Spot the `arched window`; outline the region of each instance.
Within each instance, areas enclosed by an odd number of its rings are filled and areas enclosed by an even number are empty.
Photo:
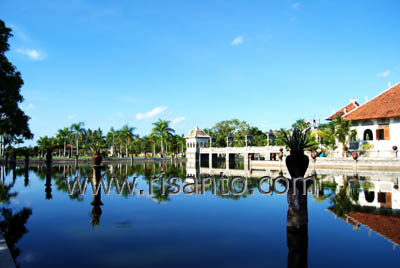
[[[368,191],[364,190],[364,193],[366,201],[370,203],[374,201],[375,194],[374,191]]]
[[[366,129],[364,132],[363,137],[364,140],[373,140],[373,134],[371,130],[370,129]]]

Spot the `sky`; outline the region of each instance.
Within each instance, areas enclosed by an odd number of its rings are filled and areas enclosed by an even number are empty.
[[[58,129],[83,120],[85,127],[108,129],[119,128],[126,124],[136,127],[136,134],[143,136],[151,131],[153,122],[162,119],[169,120],[178,134],[185,134],[196,125],[202,128],[209,128],[219,121],[236,118],[243,120],[265,131],[289,126],[298,119],[323,119],[356,98],[360,104],[400,81],[400,21],[398,17],[400,1],[293,1],[289,0],[275,1],[225,1],[221,0],[141,1],[38,1],[0,0],[0,17],[13,31],[14,37],[9,40],[12,49],[6,55],[22,74],[25,83],[21,91],[25,99],[20,106],[31,118],[30,127],[35,136],[34,141],[44,135],[54,135]]]

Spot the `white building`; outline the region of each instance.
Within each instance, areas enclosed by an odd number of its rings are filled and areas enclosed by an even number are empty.
[[[373,156],[386,157],[393,157],[397,153],[393,151],[393,146],[400,147],[400,83],[399,83],[376,96],[362,105],[360,105],[354,100],[349,104],[327,118],[325,120],[332,120],[335,116],[339,116],[347,120],[351,120],[353,128],[357,131],[357,137],[360,145],[368,143],[373,146],[369,150]]]
[[[206,134],[203,130],[197,126],[189,132],[186,136],[186,158],[189,160],[198,160],[199,156],[200,148],[205,148],[209,147],[209,144],[210,136]]]

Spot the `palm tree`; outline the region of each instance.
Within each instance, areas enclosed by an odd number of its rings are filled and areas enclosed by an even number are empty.
[[[135,135],[132,133],[134,132],[136,128],[134,127],[129,127],[128,125],[124,125],[120,131],[121,138],[122,137],[123,137],[125,144],[125,152],[127,157],[128,155],[128,147],[131,141],[134,137]]]
[[[122,157],[123,145],[124,145],[125,137],[123,133],[122,134],[121,130],[117,130],[116,133],[116,141],[115,139],[116,144],[119,148],[118,157]]]
[[[156,141],[156,137],[154,133],[151,133],[150,135],[146,137],[146,138],[150,144],[151,147],[151,143],[153,145],[152,152],[151,151],[153,158],[155,155],[155,151]]]
[[[37,144],[42,155],[45,151],[47,153],[48,151],[53,149],[55,143],[55,139],[54,138],[50,138],[46,136],[43,136],[42,138],[41,136],[37,142]]]
[[[78,123],[72,124],[70,128],[76,144],[76,156],[80,155],[79,154],[79,141],[86,132],[86,130],[82,127],[84,126],[84,122],[80,122]]]
[[[68,140],[71,133],[69,129],[65,127],[63,129],[59,129],[56,136],[59,141],[63,143],[63,155],[65,158],[66,152],[66,144]]]
[[[351,121],[344,120],[342,117],[334,117],[332,121],[333,129],[334,130],[333,134],[337,141],[342,144],[343,151],[342,154],[343,158],[345,156],[346,148],[347,150],[346,144],[348,143],[349,139],[352,134],[351,129]]]
[[[171,121],[163,120],[159,119],[158,121],[153,123],[154,127],[152,130],[155,135],[156,136],[160,138],[161,142],[161,151],[163,154],[164,150],[164,146],[163,141],[167,141],[167,139],[175,133],[175,130],[173,129],[169,126],[170,122]]]
[[[112,126],[110,130],[107,134],[106,141],[107,139],[107,144],[111,145],[111,148],[112,154],[114,157],[115,144],[115,140],[117,136],[117,132]]]
[[[181,153],[184,153],[184,148],[186,144],[186,138],[185,140],[183,133],[181,136],[177,135],[177,141],[178,139],[177,143],[181,150]]]

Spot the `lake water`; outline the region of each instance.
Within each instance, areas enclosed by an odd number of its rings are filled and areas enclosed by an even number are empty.
[[[184,163],[151,163],[147,164],[105,164],[99,172],[107,180],[114,176],[121,181],[126,175],[130,181],[138,177],[134,196],[125,191],[118,195],[114,186],[107,196],[102,186],[100,195],[94,196],[90,186],[83,196],[76,191],[69,196],[65,178],[71,181],[77,176],[81,182],[86,177],[93,178],[94,171],[90,165],[54,165],[49,173],[45,166],[30,166],[29,170],[17,165],[16,170],[1,168],[0,206],[3,210],[0,219],[0,229],[7,238],[11,250],[19,267],[341,267],[397,267],[400,262],[400,220],[399,216],[400,202],[398,183],[400,174],[383,172],[379,173],[354,174],[342,171],[316,171],[318,192],[314,194],[308,194],[308,227],[299,234],[292,234],[287,231],[288,204],[286,195],[262,195],[257,188],[258,178],[249,178],[248,189],[254,190],[238,196],[214,194],[208,187],[203,195],[162,195],[159,181],[155,182],[153,197],[148,194],[149,180],[152,176],[167,178],[173,176],[183,178],[188,174]],[[267,176],[277,171],[266,171]],[[140,189],[144,190],[143,196],[138,193]],[[282,184],[276,187],[282,190]],[[308,174],[314,172],[309,168]]]

